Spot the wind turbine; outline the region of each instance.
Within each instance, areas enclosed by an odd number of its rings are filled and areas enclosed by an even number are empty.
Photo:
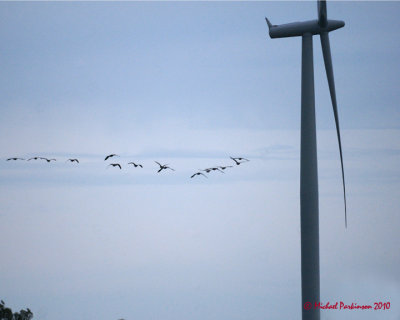
[[[274,25],[266,18],[269,29],[270,38],[296,37],[302,36],[302,62],[301,85],[301,143],[300,178],[300,209],[301,231],[301,268],[302,290],[302,320],[320,320],[320,310],[313,305],[320,302],[319,248],[319,217],[318,194],[318,181],[315,116],[314,76],[313,63],[313,50],[312,35],[320,35],[322,50],[332,103],[340,154],[345,210],[345,225],[347,229],[346,196],[341,142],[337,106],[329,38],[328,33],[344,26],[345,22],[336,20],[327,20],[326,0],[318,0],[318,20],[291,23],[280,25]]]

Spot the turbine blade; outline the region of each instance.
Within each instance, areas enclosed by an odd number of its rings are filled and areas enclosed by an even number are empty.
[[[327,12],[326,1],[324,0],[318,0],[317,4],[318,8],[318,22],[319,26],[323,28],[326,27],[327,23]]]
[[[328,82],[331,98],[336,127],[340,156],[341,163],[342,177],[344,197],[345,213],[345,225],[347,229],[347,213],[346,198],[345,183],[343,161],[343,157],[342,152],[340,132],[338,114],[336,97],[334,79],[330,46],[329,37],[328,33],[326,32],[320,34],[321,43]]]

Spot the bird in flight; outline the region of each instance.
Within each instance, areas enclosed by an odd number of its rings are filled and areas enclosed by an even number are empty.
[[[157,163],[160,167],[160,168],[157,172],[159,173],[160,172],[164,169],[169,169],[175,171],[174,169],[169,167],[168,164],[163,165],[156,161],[154,162]]]
[[[192,178],[198,175],[202,175],[206,178],[208,178],[206,175],[200,172],[198,172],[194,174],[189,178]]]
[[[144,167],[140,164],[137,164],[133,162],[129,162],[128,164],[130,164],[134,165],[135,168],[139,166],[139,167],[143,168]]]
[[[40,157],[33,157],[27,160],[28,161],[33,160],[37,160],[42,158]]]
[[[207,168],[203,170],[200,171],[204,171],[208,173],[212,171],[220,171],[221,173],[225,173],[218,167],[214,167],[210,168]]]
[[[108,167],[110,166],[115,167],[119,167],[119,169],[121,169],[121,165],[117,163],[112,163],[107,166]]]
[[[111,155],[107,155],[104,160],[105,161],[110,158],[116,156],[120,157],[118,155],[114,154],[109,154]]]
[[[13,158],[9,158],[5,161],[15,160],[13,161],[20,160],[24,160],[26,159],[15,157]]]
[[[55,161],[57,160],[55,159],[49,159],[42,157],[40,157],[40,159],[45,160],[48,162]]]
[[[240,165],[242,162],[246,162],[251,160],[249,160],[244,158],[238,157],[237,158],[229,157],[237,164],[235,165]]]
[[[75,162],[79,163],[79,160],[77,159],[69,159],[66,161]]]
[[[230,168],[233,166],[220,166],[219,168],[223,170],[227,169],[225,168]]]

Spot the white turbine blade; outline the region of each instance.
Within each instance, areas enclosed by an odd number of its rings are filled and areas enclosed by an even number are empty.
[[[317,1],[318,9],[318,22],[319,26],[323,28],[326,27],[327,23],[327,12],[326,1],[324,0],[319,0]]]
[[[332,103],[333,110],[336,126],[337,135],[339,147],[341,164],[342,174],[343,190],[344,194],[345,216],[345,225],[347,229],[347,213],[346,200],[345,183],[343,161],[340,132],[338,114],[336,97],[334,79],[331,54],[329,38],[329,34],[325,32],[320,34],[322,48],[325,66],[328,82]]]

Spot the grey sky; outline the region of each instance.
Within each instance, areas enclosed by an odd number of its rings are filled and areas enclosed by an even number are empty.
[[[0,297],[14,309],[29,307],[38,319],[157,319],[218,320],[301,319],[299,194],[300,90],[301,39],[269,39],[264,15],[275,24],[316,18],[316,1],[304,2],[0,2],[0,112],[0,249],[4,256],[0,265]],[[322,311],[322,319],[400,319],[399,227],[400,189],[400,82],[398,74],[400,57],[400,2],[328,2],[328,17],[346,21],[346,26],[330,35],[343,147],[348,205],[348,229],[344,230],[344,211],[337,140],[319,39],[314,38],[314,55],[320,202],[321,295],[322,301],[368,304],[390,301],[389,311]],[[252,161],[225,172],[190,179],[190,175],[202,168],[233,163],[228,156],[245,156]],[[37,155],[56,157],[57,163],[7,162],[9,156],[31,157]],[[124,170],[105,167],[105,154],[118,153]],[[170,164],[176,171],[157,174],[155,160]],[[139,161],[145,166],[142,170],[125,167],[128,161]],[[80,165],[64,162],[69,157],[79,157]]]

